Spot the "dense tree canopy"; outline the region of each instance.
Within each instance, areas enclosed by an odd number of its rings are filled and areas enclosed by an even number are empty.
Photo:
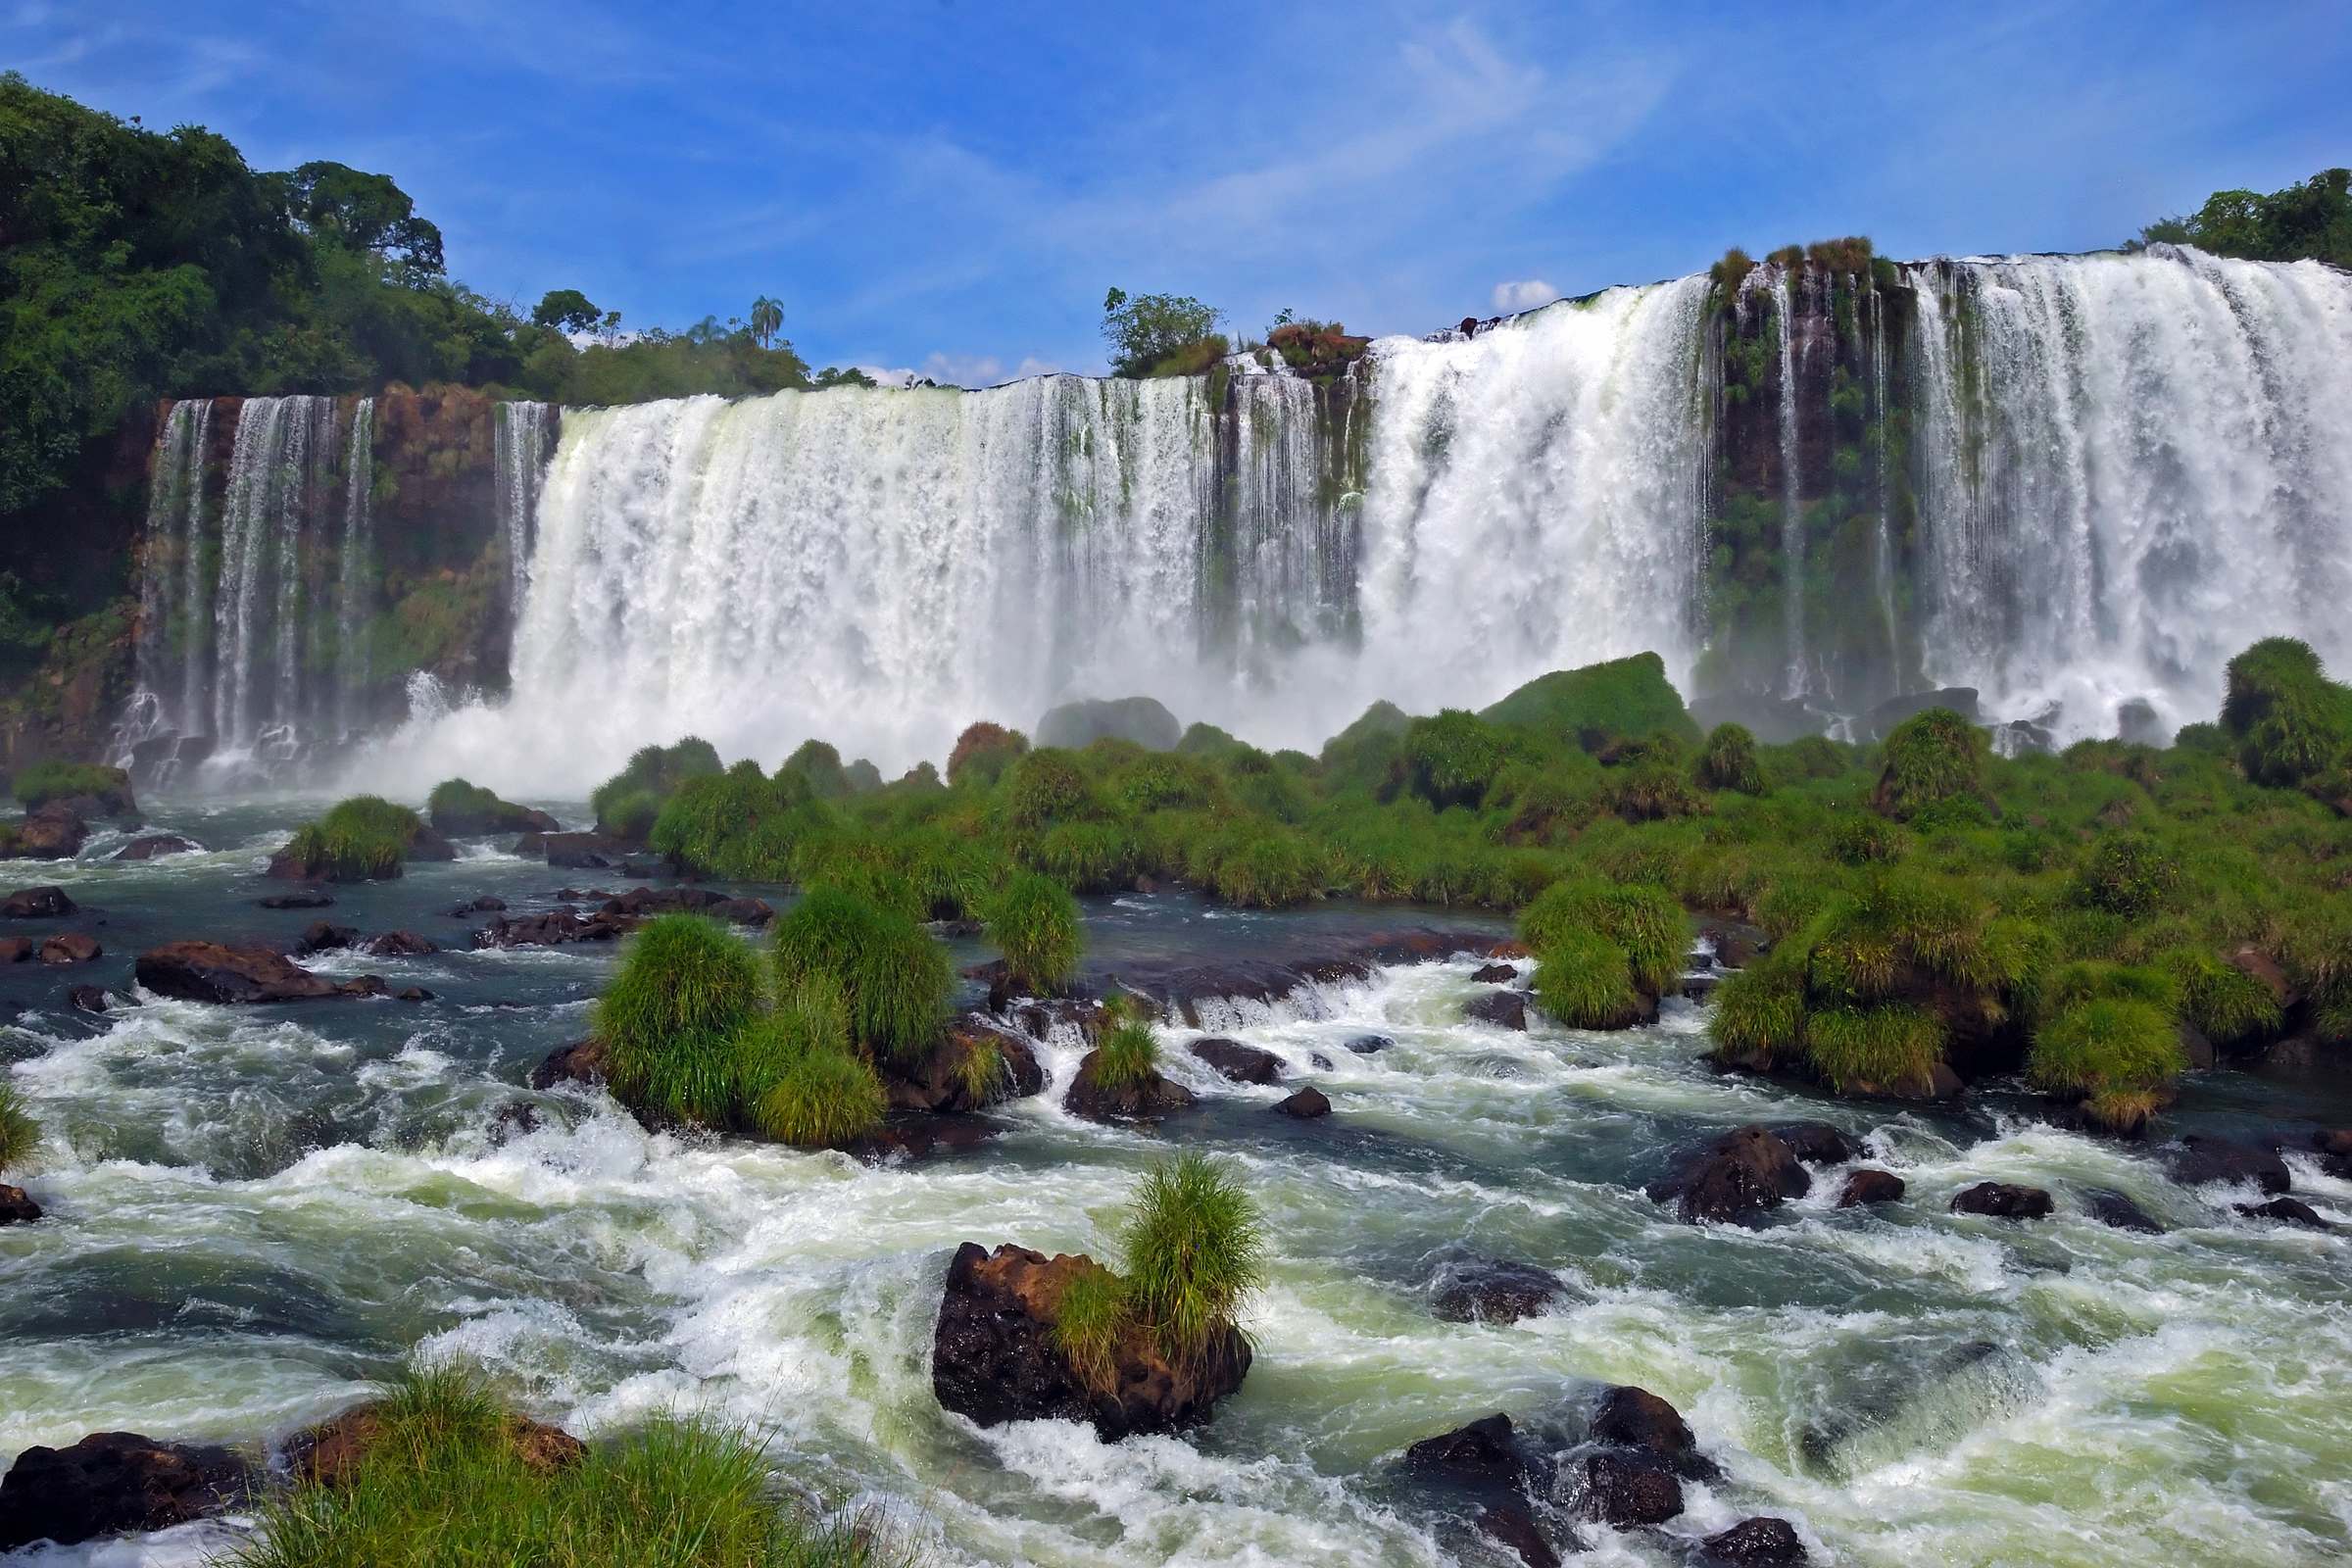
[[[2242,189],[2215,192],[2194,216],[2163,220],[2142,230],[2142,242],[2184,243],[2221,256],[2275,262],[2314,259],[2352,269],[2352,169],[2329,169],[2268,196]]]

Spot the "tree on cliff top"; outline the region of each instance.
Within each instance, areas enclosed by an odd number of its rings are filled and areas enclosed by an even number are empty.
[[[2140,243],[2168,242],[2191,245],[2219,256],[2277,262],[2313,259],[2352,269],[2352,169],[2327,170],[2268,196],[2244,189],[2214,192],[2195,215],[2163,220],[2143,229]]]
[[[1192,297],[1163,294],[1132,296],[1113,286],[1105,296],[1102,331],[1113,351],[1112,374],[1132,378],[1199,372],[1226,353],[1226,340],[1215,332],[1223,314]]]

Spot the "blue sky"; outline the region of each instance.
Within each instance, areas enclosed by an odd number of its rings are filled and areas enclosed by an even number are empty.
[[[918,368],[982,383],[1042,367],[1099,370],[1103,289],[1195,293],[1255,331],[1285,306],[1370,332],[1424,331],[1507,303],[1694,271],[1723,252],[1864,231],[1889,255],[2080,249],[2114,243],[2224,185],[2269,189],[2352,158],[2352,3],[1936,5],[1345,4],[1132,6],[929,0],[675,7],[466,0],[353,6],[77,0],[0,12],[0,61],[44,86],[155,126],[196,122],[228,135],[265,169],[322,157],[392,174],[445,230],[452,275],[526,306],[549,287],[575,286],[636,327],[743,314],[762,291],[785,301],[787,333],[812,362]]]

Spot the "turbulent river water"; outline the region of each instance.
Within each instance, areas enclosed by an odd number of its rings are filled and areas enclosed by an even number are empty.
[[[1949,1111],[1840,1102],[1705,1069],[1701,1012],[1676,1001],[1655,1027],[1612,1036],[1467,1023],[1471,960],[1403,968],[1212,1020],[1326,1090],[1336,1114],[1304,1124],[1267,1113],[1281,1090],[1227,1085],[1164,1039],[1202,1107],[1152,1131],[1104,1129],[1057,1107],[1080,1048],[1048,1040],[1049,1093],[1002,1108],[1002,1134],[977,1149],[900,1165],[645,1132],[604,1098],[525,1090],[529,1066],[578,1034],[613,954],[595,947],[322,961],[437,993],[436,1002],[342,1001],[250,1009],[134,999],[130,958],[174,937],[289,941],[314,912],[261,910],[258,866],[306,803],[167,806],[150,819],[212,848],[147,863],[109,863],[110,837],[71,863],[0,865],[7,886],[65,885],[107,956],[71,977],[34,963],[0,970],[0,1060],[50,1135],[23,1181],[51,1217],[0,1233],[0,1454],[108,1429],[259,1446],[362,1397],[416,1348],[484,1361],[548,1416],[587,1435],[667,1408],[713,1409],[766,1429],[781,1466],[805,1483],[887,1509],[935,1563],[1413,1563],[1500,1561],[1394,1471],[1403,1446],[1499,1409],[1530,1425],[1568,1421],[1600,1383],[1638,1383],[1676,1402],[1727,1474],[1658,1535],[1585,1529],[1589,1563],[1674,1563],[1692,1538],[1760,1511],[1795,1520],[1818,1561],[1845,1563],[2293,1563],[2339,1560],[2352,1530],[2352,1187],[2292,1156],[2297,1193],[2345,1229],[2329,1236],[2235,1216],[2243,1193],[2173,1185],[2153,1151],[2055,1130],[1997,1094]],[[1272,1279],[1246,1320],[1258,1356],[1243,1390],[1198,1434],[1110,1444],[1063,1422],[977,1430],[936,1405],[927,1363],[946,1261],[964,1239],[1105,1254],[1139,1173],[1173,1146],[1207,1146],[1241,1164],[1270,1222]],[[1755,1228],[1682,1225],[1639,1191],[1681,1145],[1737,1124],[1803,1117],[1837,1122],[1911,1185],[1904,1203],[1837,1211],[1837,1174]],[[1374,929],[1478,927],[1455,911],[1335,906],[1286,915],[1237,914],[1175,893],[1089,902],[1091,963],[1328,951]],[[393,883],[337,891],[337,922],[465,943],[451,906],[483,893],[543,909],[567,874],[478,847]],[[2252,1137],[2352,1121],[2352,1084],[2227,1071],[2193,1076],[2167,1127]],[[1508,1328],[1438,1321],[1427,1299],[1433,1271],[1465,1250],[1557,1270],[1566,1301]],[[14,1561],[177,1565],[234,1544],[234,1521]],[[1987,1177],[2051,1188],[2059,1213],[2031,1225],[1949,1214],[1950,1195]],[[2158,1237],[2107,1229],[2082,1212],[2092,1188],[2121,1190],[2171,1229]],[[68,979],[107,984],[117,1010],[96,1018],[65,1005]],[[1366,1056],[1343,1046],[1371,1030],[1396,1044]]]

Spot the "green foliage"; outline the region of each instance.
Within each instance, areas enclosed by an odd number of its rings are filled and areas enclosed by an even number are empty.
[[[2352,270],[2352,170],[2329,169],[2267,196],[2243,189],[2215,192],[2194,216],[2163,220],[2142,230],[2142,243],[2167,242],[2192,245],[2216,255],[2276,262],[2315,259]]]
[[[475,786],[460,777],[438,783],[428,797],[427,809],[435,830],[455,836],[527,831],[530,826],[527,808],[506,802],[486,788]]]
[[[661,1416],[627,1435],[592,1446],[579,1461],[554,1469],[529,1462],[517,1441],[518,1425],[478,1376],[450,1369],[418,1369],[397,1383],[376,1409],[379,1428],[351,1484],[291,1486],[268,1494],[258,1510],[261,1526],[229,1559],[248,1568],[473,1568],[494,1563],[555,1568],[880,1568],[906,1556],[866,1519],[828,1520],[773,1481],[768,1451],[747,1432],[699,1417]]]
[[[1541,677],[1522,686],[1477,716],[1493,724],[1520,725],[1582,745],[1587,751],[1596,751],[1609,740],[1666,734],[1690,746],[1702,739],[1680,695],[1666,679],[1664,662],[1652,652]]]
[[[1808,1013],[1803,1023],[1806,1056],[1817,1073],[1838,1092],[1865,1087],[1891,1089],[1924,1085],[1942,1056],[1943,1029],[1936,1014],[1915,1006],[1892,1003],[1863,1007],[1836,1006]]]
[[[2289,638],[2267,638],[2230,660],[2221,725],[2237,744],[2239,761],[2248,779],[2292,788],[2329,768],[2352,743],[2352,692],[2327,678],[2317,655],[2307,644]]]
[[[2153,964],[2171,979],[2180,1017],[2217,1046],[2225,1047],[2280,1029],[2283,1019],[2279,1004],[2267,983],[2204,951],[2187,948],[2175,948],[2158,955]]]
[[[1561,1023],[1572,1028],[1598,1029],[1620,1027],[1638,1013],[1639,1003],[1626,951],[1595,931],[1570,930],[1557,935],[1542,953],[1532,987],[1543,1007]]]
[[[1071,1279],[1055,1304],[1052,1340],[1084,1387],[1100,1395],[1115,1394],[1115,1348],[1135,1319],[1126,1282],[1110,1269],[1098,1265],[1082,1269]]]
[[[1949,709],[1931,708],[1901,722],[1887,735],[1885,745],[1886,765],[1875,801],[1881,810],[1905,820],[1927,806],[1962,797],[1973,797],[1982,789],[1984,761],[1989,750],[1984,734]]]
[[[1149,1024],[1139,1020],[1122,1022],[1104,1032],[1096,1051],[1095,1079],[1103,1089],[1116,1090],[1140,1085],[1150,1080],[1157,1071],[1161,1057],[1155,1035]]]
[[[998,896],[990,914],[990,936],[1004,955],[1008,972],[1015,981],[1040,995],[1055,994],[1074,970],[1083,946],[1077,905],[1065,887],[1050,877],[1026,872],[1011,879]]]
[[[1760,1066],[1791,1061],[1804,1042],[1804,976],[1801,967],[1768,962],[1734,971],[1714,990],[1708,1021],[1709,1034],[1725,1058],[1747,1059]]]
[[[772,779],[762,778],[756,763],[746,760],[723,772],[704,771],[680,777],[642,835],[650,847],[703,873],[741,880],[787,881],[802,870],[806,848],[830,830],[833,819],[814,802],[805,774],[783,769]],[[654,799],[653,789],[626,790],[598,808],[614,813],[613,832],[634,824],[640,806]]]
[[[1016,828],[1037,829],[1057,820],[1078,818],[1090,814],[1094,804],[1091,783],[1073,753],[1050,748],[1027,752],[1013,761],[1002,788],[1005,822]]]
[[[760,968],[751,949],[727,927],[699,915],[673,914],[652,918],[631,938],[615,978],[596,1004],[592,1032],[605,1050],[605,1069],[616,1098],[662,1121],[717,1126],[728,1125],[738,1101],[735,1038],[759,1016],[761,999]]]
[[[1459,804],[1476,808],[1502,761],[1503,744],[1495,729],[1464,710],[1445,710],[1437,717],[1413,720],[1404,737],[1404,755],[1414,790],[1438,808]]]
[[[2034,1030],[2027,1064],[2027,1081],[2045,1092],[2090,1098],[2104,1093],[2157,1090],[2171,1083],[2187,1067],[2186,1057],[2170,1017],[2160,1004],[2109,993],[2074,1003],[2055,1012]]]
[[[342,883],[401,877],[409,845],[423,823],[414,810],[369,795],[341,801],[317,822],[302,825],[283,853],[307,876]]]
[[[1752,733],[1743,726],[1729,722],[1718,725],[1709,733],[1693,764],[1694,776],[1700,788],[1758,796],[1768,793]]]
[[[806,778],[811,793],[818,799],[836,800],[855,792],[835,747],[820,740],[811,739],[803,743],[784,762],[780,771],[795,772]]]
[[[1020,732],[988,722],[978,722],[967,727],[959,736],[947,764],[947,777],[951,786],[972,784],[992,788],[1012,760],[1029,750],[1028,739]]]
[[[1756,265],[1742,249],[1736,246],[1727,250],[1723,258],[1709,269],[1712,283],[1727,307]]]
[[[123,769],[103,765],[45,760],[30,763],[13,776],[14,795],[29,810],[51,801],[85,796],[103,797],[112,792],[128,790],[129,776]]]
[[[850,1035],[859,1047],[892,1060],[910,1061],[932,1047],[943,1027],[955,980],[946,950],[906,914],[878,907],[850,894],[823,887],[811,887],[797,906],[776,921],[773,956],[779,994],[792,995],[811,984],[838,986],[846,1007]]]
[[[1830,852],[1842,863],[1852,866],[1889,863],[1900,858],[1904,847],[1904,835],[1898,827],[1876,815],[1841,814],[1836,820],[1830,831]]]
[[[1237,1167],[1189,1151],[1148,1173],[1122,1236],[1127,1293],[1137,1317],[1156,1335],[1163,1354],[1178,1365],[1197,1360],[1264,1278],[1264,1238],[1261,1211],[1244,1188]]]
[[[1655,885],[1616,885],[1592,879],[1554,883],[1522,912],[1518,923],[1522,942],[1547,959],[1571,934],[1595,933],[1623,951],[1632,984],[1648,996],[1664,996],[1683,971],[1690,949],[1689,919],[1669,891]]]
[[[2088,906],[2129,917],[2142,916],[2160,906],[2180,881],[2179,868],[2154,840],[2145,833],[2112,832],[2100,835],[2080,873],[2077,895]]]
[[[0,1080],[0,1171],[28,1158],[38,1146],[42,1136],[39,1124],[27,1111],[23,1098],[12,1085]]]
[[[1105,296],[1102,332],[1112,351],[1111,374],[1132,377],[1200,373],[1227,352],[1227,342],[1215,332],[1223,314],[1191,297],[1162,294],[1131,296],[1114,287]]]
[[[652,830],[662,807],[685,779],[721,773],[724,769],[714,748],[698,737],[687,737],[667,748],[648,746],[634,754],[624,770],[597,787],[591,796],[599,830],[628,839],[642,839]]]
[[[742,1084],[740,1100],[753,1128],[765,1137],[802,1147],[833,1147],[861,1135],[882,1123],[888,1099],[871,1065],[850,1050],[847,1008],[837,988],[819,982],[805,986],[800,995],[748,1026],[735,1042]]]

